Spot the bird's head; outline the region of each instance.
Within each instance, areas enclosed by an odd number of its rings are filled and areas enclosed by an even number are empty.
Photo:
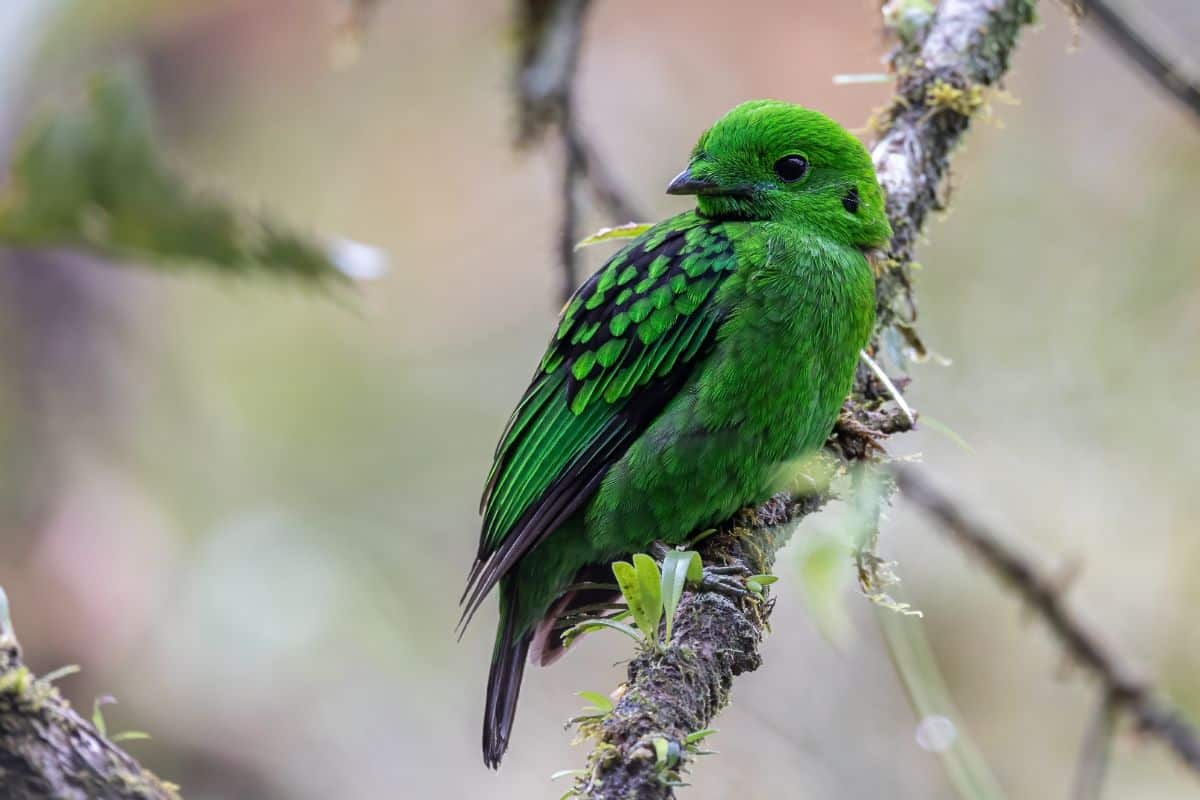
[[[884,209],[884,202],[870,156],[862,144],[841,126],[821,113],[776,100],[754,100],[731,109],[700,137],[687,168],[669,184],[668,194],[696,195],[699,214],[710,218],[787,221],[811,227],[837,239],[864,248],[885,247],[892,234]]]

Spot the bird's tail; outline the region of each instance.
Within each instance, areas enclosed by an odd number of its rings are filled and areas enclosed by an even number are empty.
[[[516,585],[511,583],[503,589],[501,600],[501,619],[489,674],[482,738],[483,759],[488,767],[497,769],[508,745],[527,656],[533,632],[516,633]]]

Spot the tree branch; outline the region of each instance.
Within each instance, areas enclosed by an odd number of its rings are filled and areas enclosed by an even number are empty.
[[[41,800],[52,797],[68,800],[178,800],[177,788],[157,778],[78,715],[50,683],[38,679],[21,663],[20,650],[8,616],[6,596],[0,588],[0,795],[8,800]]]
[[[1150,78],[1173,96],[1200,119],[1200,87],[1186,76],[1181,67],[1160,52],[1120,13],[1106,0],[1075,0],[1085,19],[1093,21],[1110,41],[1114,44]]]
[[[877,325],[871,348],[877,350],[884,336],[897,336],[910,352],[922,350],[912,326],[915,316],[910,267],[915,242],[930,211],[942,207],[937,192],[948,169],[949,156],[983,102],[982,91],[1001,80],[1021,28],[1033,20],[1033,0],[942,0],[924,33],[903,41],[890,58],[898,79],[896,97],[875,123],[881,137],[872,152],[895,235],[877,285]],[[642,654],[633,660],[613,711],[584,730],[594,741],[587,772],[576,784],[577,795],[595,800],[671,798],[694,753],[682,745],[689,734],[705,728],[728,702],[734,676],[756,669],[761,662],[759,650],[773,601],[736,603],[714,593],[687,592],[678,609],[674,643],[664,654]],[[769,571],[776,554],[802,518],[822,507],[829,495],[823,492],[806,498],[779,495],[754,512],[744,512],[698,546],[705,563],[740,564],[752,573]],[[872,437],[909,429],[906,415],[886,409],[892,390],[866,367],[861,368],[845,419],[829,443],[832,454],[843,460],[872,459],[878,450]],[[667,745],[662,757],[656,743]]]
[[[1150,685],[1134,677],[1115,655],[1106,648],[1098,636],[1071,612],[1063,602],[1061,585],[1037,568],[993,532],[971,520],[951,501],[910,468],[895,468],[896,481],[904,497],[920,507],[958,544],[981,560],[1025,601],[1033,612],[1043,621],[1070,656],[1098,679],[1105,703],[1131,716],[1141,731],[1167,744],[1187,767],[1200,775],[1200,733],[1175,710],[1158,698]]]
[[[591,0],[519,0],[517,27],[521,45],[518,69],[515,82],[518,113],[517,146],[527,147],[541,140],[552,125],[557,126],[562,149],[562,173],[560,188],[562,215],[557,246],[562,276],[560,297],[564,302],[572,296],[578,284],[578,262],[575,245],[580,239],[578,227],[580,212],[579,188],[586,183],[596,201],[617,224],[641,219],[634,205],[575,119],[575,81],[584,23]]]

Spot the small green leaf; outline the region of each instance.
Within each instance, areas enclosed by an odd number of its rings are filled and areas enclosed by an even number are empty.
[[[648,642],[653,640],[656,631],[649,626],[649,612],[646,606],[635,566],[628,562],[619,561],[612,564],[612,570],[636,625]]]
[[[618,631],[628,636],[638,643],[643,641],[642,635],[634,628],[628,625],[611,619],[598,618],[579,623],[565,630],[560,636],[565,646],[569,646],[574,639],[585,633],[604,628]]]
[[[665,643],[669,645],[672,639],[673,622],[679,602],[681,598],[691,564],[696,553],[670,550],[664,558],[662,566],[661,591],[665,615]]]
[[[592,704],[596,710],[602,713],[610,713],[613,709],[613,703],[609,697],[600,693],[584,690],[575,693],[576,695]]]
[[[653,642],[657,641],[659,624],[663,614],[663,600],[661,586],[661,576],[658,564],[652,557],[643,553],[633,555],[633,562],[637,574],[638,582],[648,616],[647,620],[649,628],[645,630],[647,639]]]
[[[94,699],[92,718],[93,725],[102,737],[107,737],[107,732],[106,725],[102,711],[102,706],[108,704],[114,704],[118,701],[111,695],[102,695]]]
[[[150,734],[140,731],[126,731],[114,735],[110,738],[110,742],[117,743],[125,741],[148,740],[151,738]]]
[[[676,767],[681,760],[683,751],[679,741],[669,740],[664,737],[656,737],[652,742],[655,750],[656,764],[660,769],[670,769]]]
[[[684,739],[683,743],[686,745],[694,744],[709,736],[717,733],[719,729],[710,728],[706,728],[688,734]]]
[[[778,581],[778,576],[770,574],[758,574],[756,575],[752,575],[747,578],[747,581],[754,581],[763,586],[769,585]]]
[[[602,228],[574,245],[576,250],[599,243],[607,241],[635,238],[644,233],[652,227],[654,223],[637,223],[631,222],[622,225]]]
[[[550,781],[555,781],[565,777],[572,777],[577,778],[582,777],[588,774],[587,770],[583,769],[567,769],[555,772],[550,777]]]
[[[669,741],[663,737],[657,737],[652,741],[656,756],[656,763],[661,767],[667,766],[669,754]]]
[[[694,551],[685,551],[685,555],[690,554],[690,558],[687,575],[687,582],[695,584],[703,580],[703,563],[698,553]]]
[[[70,664],[51,671],[40,677],[39,680],[48,683],[52,683],[63,678],[81,672],[80,665]]]
[[[758,597],[762,597],[762,585],[758,582],[748,578],[745,582],[747,590]]]
[[[647,642],[656,643],[658,626],[662,613],[660,578],[657,565],[652,558],[644,554],[635,554],[632,564],[625,562],[615,562],[612,566],[613,572],[630,611],[638,628]]]

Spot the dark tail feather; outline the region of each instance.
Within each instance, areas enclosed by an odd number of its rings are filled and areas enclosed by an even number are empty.
[[[504,617],[495,648],[490,669],[483,726],[482,745],[484,762],[489,768],[497,769],[508,745],[528,651],[532,638],[532,630],[516,638],[515,631],[515,613],[511,603],[506,603],[509,607]]]

